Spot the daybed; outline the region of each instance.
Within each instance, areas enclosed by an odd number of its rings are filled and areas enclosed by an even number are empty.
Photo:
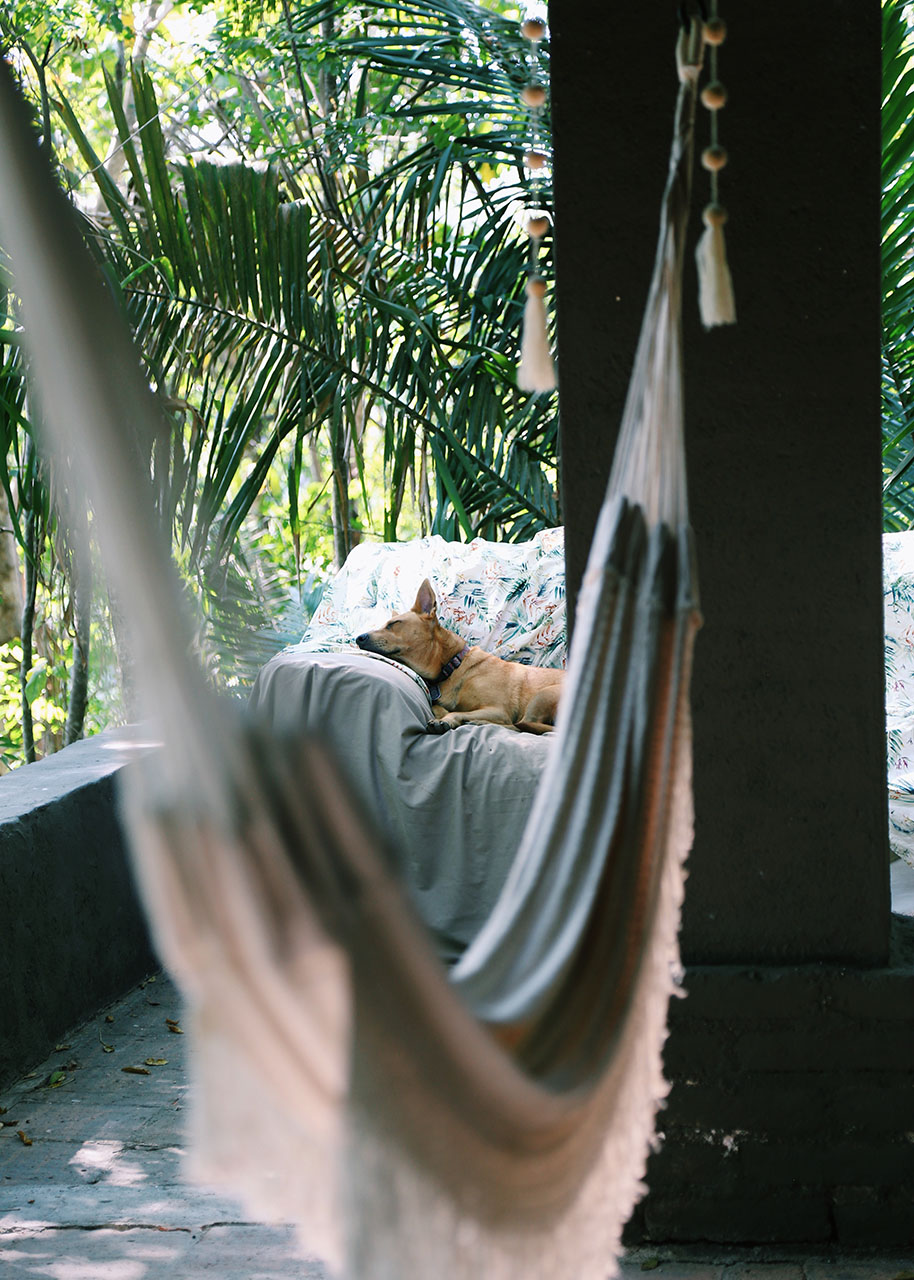
[[[400,664],[357,650],[352,637],[384,623],[391,614],[411,607],[423,578],[430,577],[438,597],[438,614],[445,626],[502,657],[542,665],[563,666],[566,643],[563,534],[561,530],[547,530],[523,545],[475,540],[461,545],[434,536],[405,544],[359,544],[329,586],[301,643],[279,654],[260,673],[251,701],[279,732],[312,729],[328,740],[351,780],[358,799],[386,837],[389,854],[446,961],[456,960],[486,917],[510,868],[552,738],[538,737],[495,725],[469,725],[440,736],[426,732],[433,706],[424,682]]]

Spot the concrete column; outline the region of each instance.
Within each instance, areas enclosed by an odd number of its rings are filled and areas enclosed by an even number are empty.
[[[788,18],[757,2],[721,6],[731,33],[721,51],[720,74],[731,95],[719,123],[731,160],[721,179],[740,324],[704,335],[698,322],[694,265],[688,264],[685,295],[687,447],[706,627],[699,637],[694,681],[696,834],[684,923],[683,950],[689,962],[884,962],[889,922],[883,720],[879,392],[879,177],[880,11],[878,0],[841,0],[793,7]],[[651,269],[676,89],[674,5],[600,6],[592,0],[553,0],[551,8],[563,486],[570,590],[578,583],[611,458]],[[696,171],[694,241],[709,182]],[[706,138],[707,121],[700,107],[699,138]]]

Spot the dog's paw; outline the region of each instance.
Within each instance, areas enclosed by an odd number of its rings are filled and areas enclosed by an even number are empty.
[[[447,732],[452,726],[446,721],[437,719],[433,719],[428,722],[426,726],[426,733],[434,735],[441,735]]]

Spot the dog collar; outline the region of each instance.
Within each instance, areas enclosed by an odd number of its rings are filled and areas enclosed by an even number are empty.
[[[440,685],[446,681],[461,664],[471,646],[467,643],[461,651],[447,662],[434,682],[425,681],[433,705],[440,700]]]

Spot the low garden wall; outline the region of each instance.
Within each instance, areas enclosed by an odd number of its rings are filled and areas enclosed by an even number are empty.
[[[133,882],[114,801],[115,775],[124,764],[123,731],[110,730],[0,778],[0,993],[0,1089],[46,1056],[69,1028],[85,1020],[157,966]]]

